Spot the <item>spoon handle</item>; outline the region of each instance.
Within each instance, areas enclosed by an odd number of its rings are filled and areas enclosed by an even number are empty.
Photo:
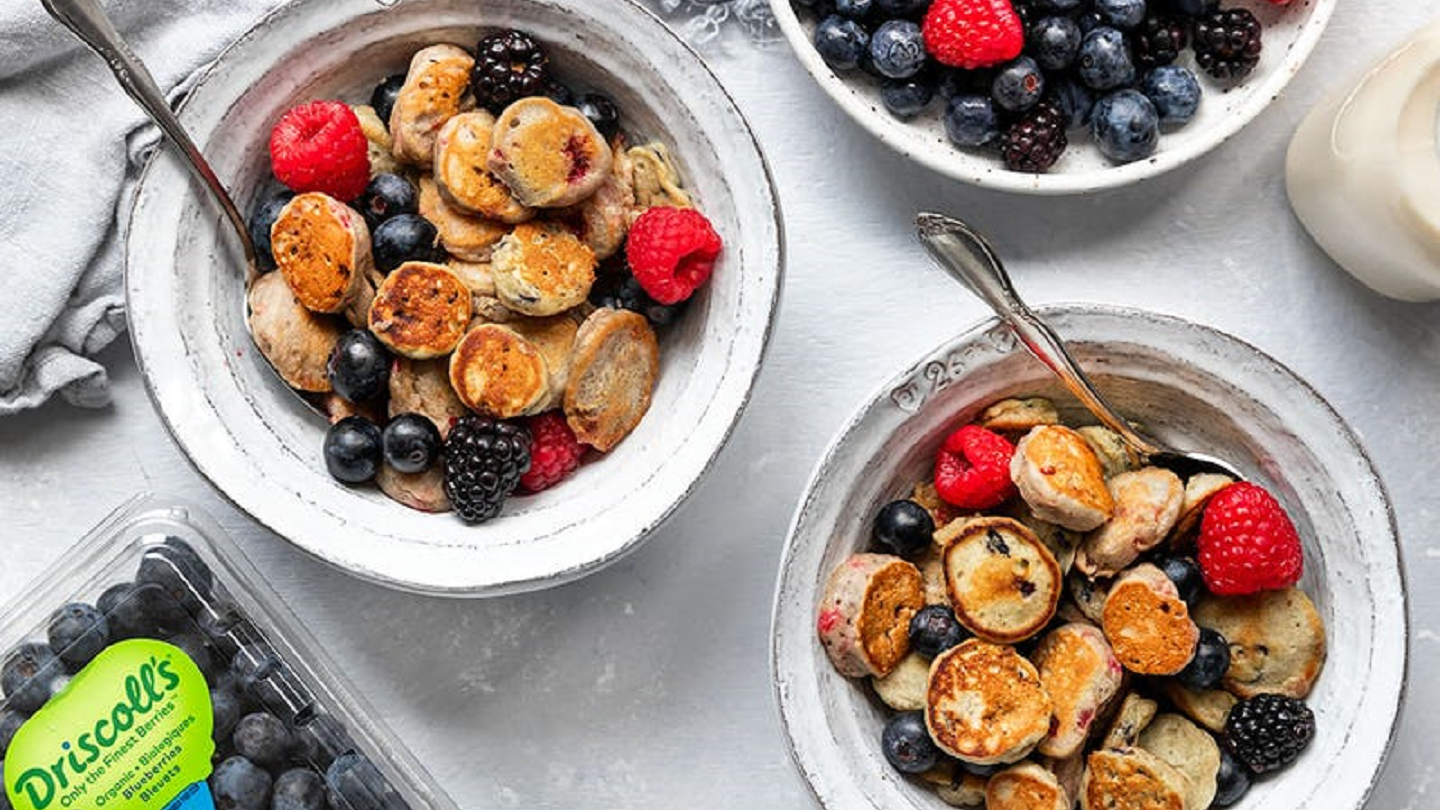
[[[256,266],[255,248],[248,236],[245,219],[221,182],[184,129],[144,64],[134,53],[96,0],[40,0],[50,15],[68,29],[103,59],[127,94],[143,109],[181,153],[192,173],[210,189],[234,228],[244,249],[247,262],[251,268]]]
[[[1125,442],[1142,455],[1151,456],[1161,452],[1154,444],[1136,433],[1103,397],[1069,353],[1060,337],[1026,305],[1016,292],[1000,260],[986,239],[963,222],[941,214],[922,211],[917,217],[917,231],[922,242],[938,264],[985,302],[1017,335],[1029,351],[1056,374],[1067,388],[1104,425],[1121,435]]]

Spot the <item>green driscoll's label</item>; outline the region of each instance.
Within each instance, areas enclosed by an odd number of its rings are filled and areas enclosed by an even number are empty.
[[[204,783],[211,771],[213,717],[208,686],[196,664],[176,646],[153,640],[130,640],[108,647],[77,675],[64,691],[31,718],[16,734],[4,761],[5,790],[15,810],[152,810],[193,795],[196,782],[208,798]]]

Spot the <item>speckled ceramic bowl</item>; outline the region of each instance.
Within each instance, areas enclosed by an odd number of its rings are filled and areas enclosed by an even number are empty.
[[[815,22],[812,14],[797,14],[791,0],[770,0],[776,19],[800,61],[829,96],[854,120],[894,150],[941,174],[972,184],[1013,192],[1037,194],[1069,194],[1127,185],[1167,172],[1203,154],[1232,136],[1270,104],[1305,62],[1328,22],[1337,0],[1294,0],[1284,8],[1265,0],[1235,0],[1225,5],[1251,9],[1265,27],[1260,64],[1240,85],[1223,90],[1201,74],[1204,93],[1197,115],[1185,126],[1173,129],[1164,126],[1156,152],[1150,158],[1118,166],[1101,154],[1087,131],[1071,131],[1070,146],[1050,172],[1037,174],[1008,171],[994,150],[965,150],[950,144],[943,127],[943,100],[936,98],[918,118],[905,123],[888,114],[880,99],[879,80],[859,70],[837,73],[820,58],[813,45]],[[1192,52],[1188,50],[1179,63],[1195,69]]]
[[[387,9],[372,0],[300,0],[281,6],[228,49],[190,91],[180,115],[245,209],[268,174],[267,137],[276,119],[294,104],[322,97],[366,101],[378,80],[403,70],[419,47],[445,41],[474,45],[482,28],[523,28],[548,45],[558,76],[612,94],[626,116],[627,130],[669,144],[686,182],[727,243],[714,277],[663,341],[661,375],[650,412],[635,433],[601,461],[587,465],[567,484],[539,495],[512,499],[499,519],[469,527],[452,514],[430,515],[404,508],[371,487],[346,487],[327,475],[320,450],[326,425],[273,375],[245,331],[243,266],[211,204],[193,189],[177,158],[165,153],[152,162],[140,185],[128,234],[127,289],[133,339],[152,398],[177,441],[200,471],[236,505],[298,546],[352,573],[387,585],[435,594],[487,595],[552,586],[595,570],[629,552],[687,496],[723,445],[746,402],[765,347],[779,291],[782,256],[777,206],[767,167],[742,115],[701,60],[652,15],[630,0],[407,0]]]
[[[1087,307],[1049,308],[1045,314],[1121,412],[1170,445],[1212,453],[1236,463],[1248,477],[1268,487],[1290,511],[1305,542],[1306,563],[1301,587],[1313,597],[1327,627],[1329,658],[1307,704],[1316,712],[1317,736],[1295,765],[1255,786],[1237,806],[1243,810],[1357,809],[1363,806],[1389,746],[1404,685],[1407,639],[1405,596],[1393,517],[1383,487],[1355,436],[1313,389],[1259,350],[1212,329],[1140,311]],[[1069,423],[1092,422],[1003,325],[991,320],[945,344],[886,384],[843,430],[816,469],[793,523],[781,566],[773,618],[772,666],[779,708],[792,756],[817,798],[829,810],[893,810],[946,807],[931,788],[892,769],[880,754],[880,732],[891,711],[874,698],[867,683],[838,675],[819,643],[815,627],[817,602],[831,570],[850,554],[868,548],[872,517],[883,503],[906,495],[927,474],[942,437],[993,401],[1012,395],[1043,394],[1060,402]]]

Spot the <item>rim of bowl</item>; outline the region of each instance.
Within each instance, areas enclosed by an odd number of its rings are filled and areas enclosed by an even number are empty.
[[[1168,172],[1208,152],[1231,138],[1270,105],[1304,64],[1329,23],[1337,0],[1314,0],[1303,28],[1287,51],[1282,62],[1250,88],[1250,94],[1239,108],[1214,124],[1209,137],[1159,151],[1147,159],[1096,170],[1055,173],[1010,172],[992,158],[976,155],[946,143],[943,150],[919,136],[918,130],[873,108],[852,91],[849,82],[829,68],[814,48],[790,0],[769,0],[771,9],[791,49],[813,79],[846,114],[889,148],[937,173],[972,185],[1010,192],[1047,196],[1067,195],[1127,186]]]
[[[774,282],[765,292],[765,315],[755,355],[745,376],[740,398],[718,437],[705,454],[698,471],[678,495],[658,513],[635,529],[624,542],[600,555],[560,570],[519,578],[486,578],[484,565],[475,581],[462,585],[429,583],[343,563],[315,548],[292,539],[274,521],[241,503],[219,482],[219,475],[201,463],[167,408],[154,369],[146,361],[140,336],[145,330],[130,322],[133,353],[155,412],[189,463],[225,501],[292,545],[337,570],[397,590],[435,596],[460,597],[492,597],[542,590],[572,582],[607,567],[633,552],[687,500],[712,469],[753,398],[754,386],[769,350],[783,289],[787,253],[782,210],[772,169],[750,123],[728,89],[700,55],[653,12],[636,0],[612,0],[640,15],[714,83],[761,168],[764,194],[770,203],[774,239],[765,252],[775,256]],[[224,47],[212,61],[194,75],[187,93],[173,111],[182,118],[194,98],[239,48],[303,3],[288,3],[273,8]],[[124,255],[126,313],[134,313],[133,299],[139,296],[131,280],[143,274],[132,272],[130,235],[141,207],[133,204],[125,220]],[[139,176],[131,202],[138,201],[149,184],[160,153],[173,147],[163,139],[147,160]],[[383,11],[404,0],[370,0],[376,10]],[[199,205],[212,205],[205,193]],[[234,238],[226,232],[221,239]],[[365,0],[357,0],[358,9]]]
[[[1150,310],[1129,307],[1083,303],[1053,303],[1033,308],[1052,322],[1059,317],[1144,319],[1160,326],[1198,329],[1262,361],[1276,374],[1298,387],[1330,422],[1366,476],[1359,486],[1382,507],[1389,542],[1378,546],[1381,551],[1390,551],[1379,577],[1393,575],[1398,591],[1398,614],[1390,617],[1391,625],[1382,624],[1377,616],[1373,626],[1379,629],[1388,627],[1399,635],[1393,700],[1384,704],[1388,733],[1353,809],[1365,807],[1393,749],[1399,727],[1398,718],[1409,694],[1410,602],[1394,508],[1382,481],[1362,443],[1330,403],[1307,381],[1260,348],[1218,328]],[[795,708],[790,692],[794,685],[781,667],[786,633],[779,627],[787,606],[788,582],[808,574],[795,570],[795,553],[800,531],[815,506],[819,486],[840,453],[876,410],[890,403],[890,394],[921,373],[928,364],[1005,327],[1000,319],[991,315],[933,347],[872,390],[833,437],[811,471],[788,528],[777,574],[771,613],[769,653],[773,700],[789,757],[816,803],[830,810],[870,807],[863,800],[850,788],[844,796],[828,795],[818,787],[795,735]],[[793,609],[811,611],[812,604],[797,604]]]

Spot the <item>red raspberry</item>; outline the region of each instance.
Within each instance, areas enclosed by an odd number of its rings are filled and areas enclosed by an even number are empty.
[[[363,194],[369,180],[368,144],[356,115],[350,107],[338,101],[315,101],[292,109],[283,115],[272,130],[269,147],[273,172],[280,181],[297,193],[319,191],[346,203]]]
[[[551,411],[530,418],[527,422],[527,427],[532,437],[531,463],[528,471],[521,476],[519,485],[522,490],[532,493],[543,491],[565,479],[578,468],[587,447],[580,443],[561,412]]]
[[[1198,542],[1198,560],[1206,587],[1213,593],[1220,595],[1250,594],[1258,591],[1288,587],[1298,581],[1303,570],[1303,553],[1299,536],[1288,515],[1270,493],[1253,483],[1239,482],[1227,486],[1210,499],[1203,514]]]
[[[722,248],[722,241],[705,216],[695,209],[660,206],[647,209],[636,220],[630,229],[626,245],[626,256],[633,274],[647,294],[661,304],[672,305],[689,298],[710,276],[716,259]]]
[[[995,507],[1017,493],[1008,470],[1016,448],[1002,436],[977,425],[967,425],[949,435],[937,456],[935,464],[935,485],[937,493],[944,501],[961,508],[977,510]]]
[[[1020,54],[1024,44],[1023,23],[1009,0],[935,0],[925,15],[922,32],[926,49],[940,64],[967,69],[972,69],[996,65],[1013,59]]]

